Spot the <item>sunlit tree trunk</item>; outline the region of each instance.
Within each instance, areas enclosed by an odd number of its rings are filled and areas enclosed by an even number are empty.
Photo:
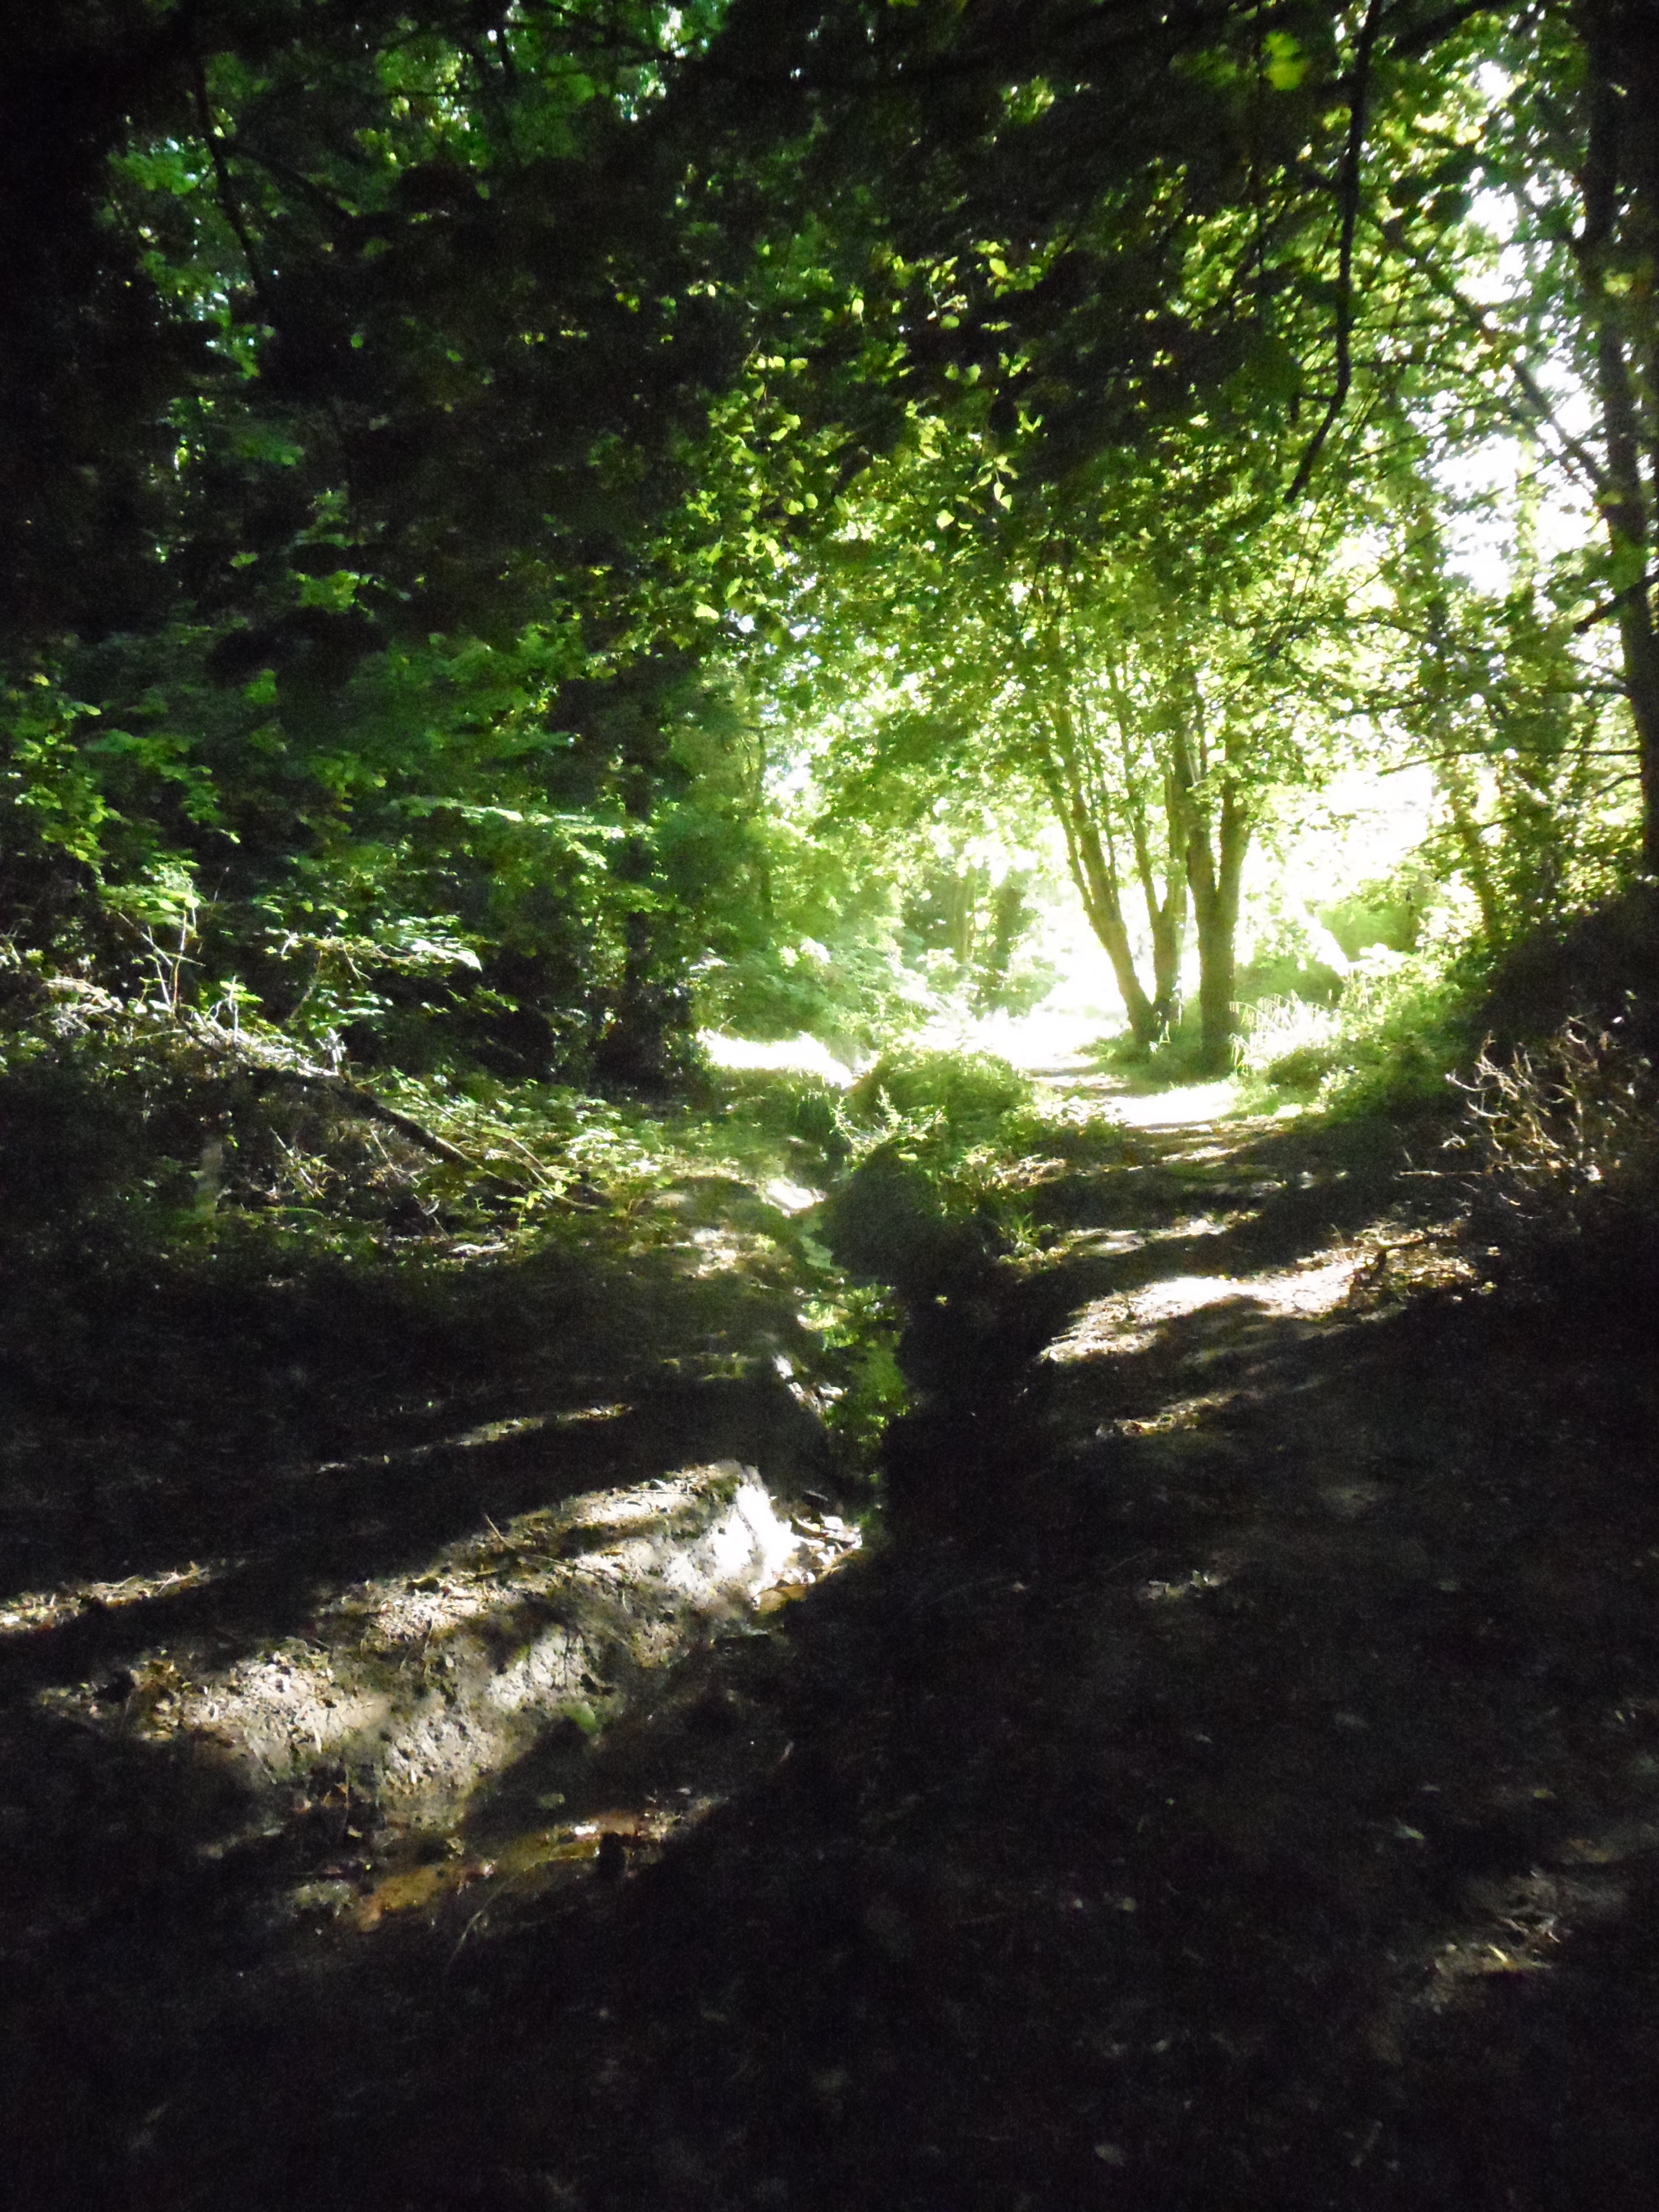
[[[1125,814],[1134,854],[1136,872],[1146,908],[1153,966],[1152,1018],[1160,1042],[1172,1034],[1180,1018],[1180,974],[1185,941],[1188,899],[1185,829],[1171,777],[1150,767],[1143,748],[1138,744],[1134,708],[1116,670],[1108,665],[1105,680],[1117,726],[1122,767]],[[1153,807],[1148,786],[1157,778],[1165,842],[1162,885],[1154,854]]]
[[[1117,872],[1117,858],[1102,836],[1078,758],[1078,738],[1066,702],[1048,702],[1048,740],[1042,747],[1037,769],[1066,844],[1066,861],[1091,926],[1111,963],[1134,1042],[1149,1047],[1159,1041],[1159,1023],[1134,965],[1134,950],[1124,915],[1124,887]]]
[[[1243,867],[1252,830],[1249,807],[1232,769],[1224,757],[1212,778],[1200,729],[1177,719],[1170,732],[1171,779],[1184,819],[1188,884],[1192,897],[1200,969],[1200,1063],[1208,1073],[1222,1073],[1231,1066],[1237,1019],[1235,995],[1236,947]],[[1200,710],[1194,684],[1194,709]]]
[[[1051,750],[1044,765],[1044,781],[1066,841],[1069,869],[1093,931],[1109,958],[1135,1042],[1148,1049],[1159,1041],[1163,1027],[1136,970],[1133,945],[1123,910],[1121,886],[1115,863],[1075,779]]]
[[[1181,1018],[1180,974],[1185,944],[1188,892],[1185,835],[1170,783],[1166,777],[1164,798],[1166,858],[1161,896],[1152,854],[1149,811],[1138,788],[1132,794],[1129,816],[1138,872],[1147,909],[1154,973],[1153,1012],[1161,1036],[1171,1035]]]
[[[1123,882],[1112,836],[1111,809],[1098,775],[1091,773],[1086,748],[1073,710],[1069,667],[1058,636],[1052,634],[1030,665],[1026,681],[1038,737],[1037,770],[1065,838],[1068,866],[1091,928],[1109,957],[1134,1041],[1147,1050],[1162,1040],[1167,1025],[1140,981],[1123,903]]]

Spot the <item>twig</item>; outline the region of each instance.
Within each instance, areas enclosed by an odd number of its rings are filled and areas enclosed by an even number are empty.
[[[325,1090],[368,1118],[392,1127],[422,1150],[453,1164],[476,1170],[480,1164],[465,1152],[409,1115],[383,1102],[376,1094],[342,1076],[323,1070],[269,1068],[255,1065],[255,1072],[267,1082],[289,1083],[299,1087]]]
[[[465,1942],[476,1927],[485,1919],[490,1908],[488,1902],[474,1911],[465,1925],[446,1963],[445,1972],[453,1966]]]

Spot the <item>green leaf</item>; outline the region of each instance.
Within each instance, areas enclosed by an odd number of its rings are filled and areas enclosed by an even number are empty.
[[[1311,65],[1295,36],[1282,30],[1269,33],[1264,40],[1265,64],[1263,72],[1269,84],[1276,90],[1287,93],[1300,85]]]

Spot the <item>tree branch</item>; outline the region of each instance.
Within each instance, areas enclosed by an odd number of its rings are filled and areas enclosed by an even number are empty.
[[[1647,573],[1574,623],[1572,632],[1573,635],[1582,635],[1601,623],[1620,613],[1633,597],[1645,596],[1659,580],[1654,573]]]
[[[214,169],[220,207],[241,248],[254,295],[269,319],[274,316],[270,299],[255,255],[252,242],[234,189],[226,157],[224,139],[213,117],[204,64],[198,54],[192,61],[193,94],[201,128]]]
[[[1352,378],[1352,343],[1353,323],[1352,258],[1359,210],[1361,167],[1365,137],[1365,112],[1373,52],[1381,27],[1386,0],[1370,0],[1355,50],[1348,131],[1337,188],[1340,209],[1335,333],[1335,383],[1324,416],[1304,452],[1286,500],[1293,505],[1305,491],[1322,450],[1346,401]]]
[[[1599,494],[1606,483],[1606,473],[1589,448],[1565,427],[1531,369],[1516,352],[1517,342],[1496,327],[1483,310],[1461,291],[1453,279],[1435,268],[1426,254],[1407,240],[1402,222],[1392,218],[1377,226],[1385,241],[1414,264],[1435,292],[1454,307],[1467,327],[1498,355],[1520,389],[1536,428],[1546,428],[1559,439],[1565,459],[1575,465],[1590,489]]]

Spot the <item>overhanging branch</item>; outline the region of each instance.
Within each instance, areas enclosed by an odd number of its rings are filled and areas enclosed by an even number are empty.
[[[1352,377],[1352,343],[1354,316],[1352,279],[1353,251],[1359,210],[1360,183],[1371,63],[1386,0],[1370,0],[1355,50],[1348,131],[1337,187],[1340,212],[1335,332],[1335,380],[1324,416],[1305,448],[1289,492],[1288,501],[1292,504],[1304,493],[1321,452],[1347,399]]]

